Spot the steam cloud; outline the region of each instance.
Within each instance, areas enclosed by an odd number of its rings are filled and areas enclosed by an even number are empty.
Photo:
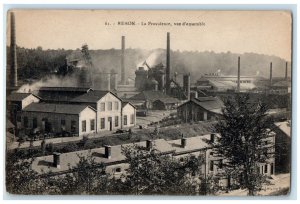
[[[37,91],[42,87],[76,87],[78,83],[77,78],[73,76],[61,76],[51,75],[31,84],[26,84],[20,87],[17,92],[26,93]]]
[[[138,62],[137,68],[140,67],[144,67],[145,71],[146,70],[149,68],[143,63],[145,62],[151,67],[157,64],[158,64],[158,59],[159,61],[160,57],[164,52],[163,50],[157,50],[153,52],[152,52],[145,61],[143,61],[139,63]]]

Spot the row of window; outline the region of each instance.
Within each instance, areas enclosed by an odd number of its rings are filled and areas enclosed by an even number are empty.
[[[107,105],[107,110],[110,111],[115,110],[119,110],[119,102],[117,101],[113,102],[106,102],[108,103],[102,102],[100,104],[100,111],[106,111],[106,103]]]
[[[105,118],[101,118],[100,121],[100,127],[101,129],[105,129]],[[115,121],[115,127],[118,127],[119,125],[119,116],[115,116],[114,123]],[[128,118],[127,120],[128,116],[126,115],[124,115],[123,118],[123,124],[126,125],[128,124]],[[134,124],[135,120],[134,122],[135,119],[134,114],[131,114],[130,117],[130,124]],[[112,117],[108,117],[108,122],[112,122]]]
[[[44,129],[51,129],[50,127],[52,126],[51,122],[48,121],[48,118],[43,118],[42,121],[42,125]],[[29,120],[27,116],[24,116],[23,119],[23,124],[24,128],[29,128]],[[76,132],[76,122],[75,120],[71,120],[70,125],[71,123],[71,132]],[[34,129],[38,127],[37,120],[37,119],[35,116],[32,120],[32,129]],[[61,119],[61,129],[65,131],[66,121],[65,119]]]
[[[90,131],[94,131],[95,129],[95,119],[91,119],[90,122]],[[86,126],[86,120],[83,120],[82,123],[82,132],[86,132],[86,128],[87,124]]]

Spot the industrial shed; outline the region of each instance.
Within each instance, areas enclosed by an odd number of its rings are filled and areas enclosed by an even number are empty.
[[[222,109],[224,106],[223,102],[218,98],[209,96],[210,97],[204,97],[194,98],[187,102],[181,105],[177,108],[177,112],[178,118],[179,118],[186,122],[195,121],[199,121],[214,120],[217,116],[222,114]]]
[[[38,130],[46,133],[61,134],[62,132],[66,132],[74,136],[80,136],[96,132],[96,113],[95,109],[91,107],[86,105],[64,104],[40,103],[34,103],[23,109],[22,114],[22,127],[28,130],[32,130],[31,132]]]
[[[162,99],[158,99],[153,102],[153,109],[158,110],[169,110],[176,109],[180,101],[178,99],[174,98],[160,98]]]
[[[174,102],[176,99],[165,94],[160,91],[142,91],[142,92],[128,99],[128,101],[129,101],[134,104],[137,101],[141,102],[142,101],[145,108],[150,109],[156,109],[156,108],[153,103],[154,101],[159,100],[163,100],[164,102],[169,101]]]

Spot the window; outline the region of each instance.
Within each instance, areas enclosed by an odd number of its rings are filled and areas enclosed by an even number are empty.
[[[100,111],[105,111],[105,103],[103,102],[104,103],[100,103]]]
[[[82,132],[86,132],[86,120],[85,120],[83,121],[82,122]]]
[[[23,120],[24,120],[24,127],[27,128],[28,128],[28,117],[25,116]]]
[[[210,171],[213,171],[214,169],[214,161],[210,161]]]
[[[115,102],[114,103],[114,109],[117,110],[119,109],[119,102],[117,101]]]
[[[127,115],[124,115],[124,125],[127,125]]]
[[[90,121],[90,129],[91,131],[95,130],[95,121],[96,120],[92,119]]]
[[[268,165],[266,163],[265,166],[264,173],[268,173]]]
[[[76,132],[76,121],[72,120],[71,123],[71,132],[74,133]]]
[[[108,110],[111,111],[112,109],[112,102],[108,102]]]
[[[32,127],[33,129],[37,128],[37,118],[33,118],[33,123]]]
[[[117,116],[115,116],[115,127],[118,127],[119,125],[119,117]]]
[[[130,119],[130,124],[134,124],[134,114],[131,114]]]
[[[19,115],[17,115],[17,119],[16,117],[17,122],[21,122],[21,116]]]
[[[101,129],[105,129],[105,118],[101,118],[101,122],[100,120],[101,124],[100,125]]]
[[[61,121],[61,126],[65,126],[66,122],[63,118]]]

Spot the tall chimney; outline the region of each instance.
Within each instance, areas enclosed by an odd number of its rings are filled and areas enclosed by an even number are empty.
[[[13,88],[14,87],[18,86],[17,71],[17,54],[16,37],[15,19],[15,16],[13,12],[12,12],[10,16],[11,16],[11,34],[10,51],[11,59],[10,80],[10,84]]]
[[[240,92],[240,55],[238,58],[238,73],[237,86],[237,92]]]
[[[107,90],[110,91],[111,89],[111,73],[107,73]]]
[[[272,85],[272,61],[270,64],[270,83],[269,81],[271,87]]]
[[[187,97],[187,100],[190,100],[190,73],[188,74],[183,76],[183,88],[185,93]]]
[[[166,57],[166,93],[169,94],[170,92],[170,34],[171,33],[167,32],[167,42]]]
[[[288,75],[287,77],[288,73],[288,62],[286,62],[285,73],[285,80],[287,80],[287,79]]]
[[[124,85],[126,84],[125,75],[125,36],[122,36],[121,49],[122,49],[121,58],[121,84]]]
[[[187,143],[187,142],[186,138],[182,137],[184,138],[181,138],[181,147],[184,148],[186,147]]]

